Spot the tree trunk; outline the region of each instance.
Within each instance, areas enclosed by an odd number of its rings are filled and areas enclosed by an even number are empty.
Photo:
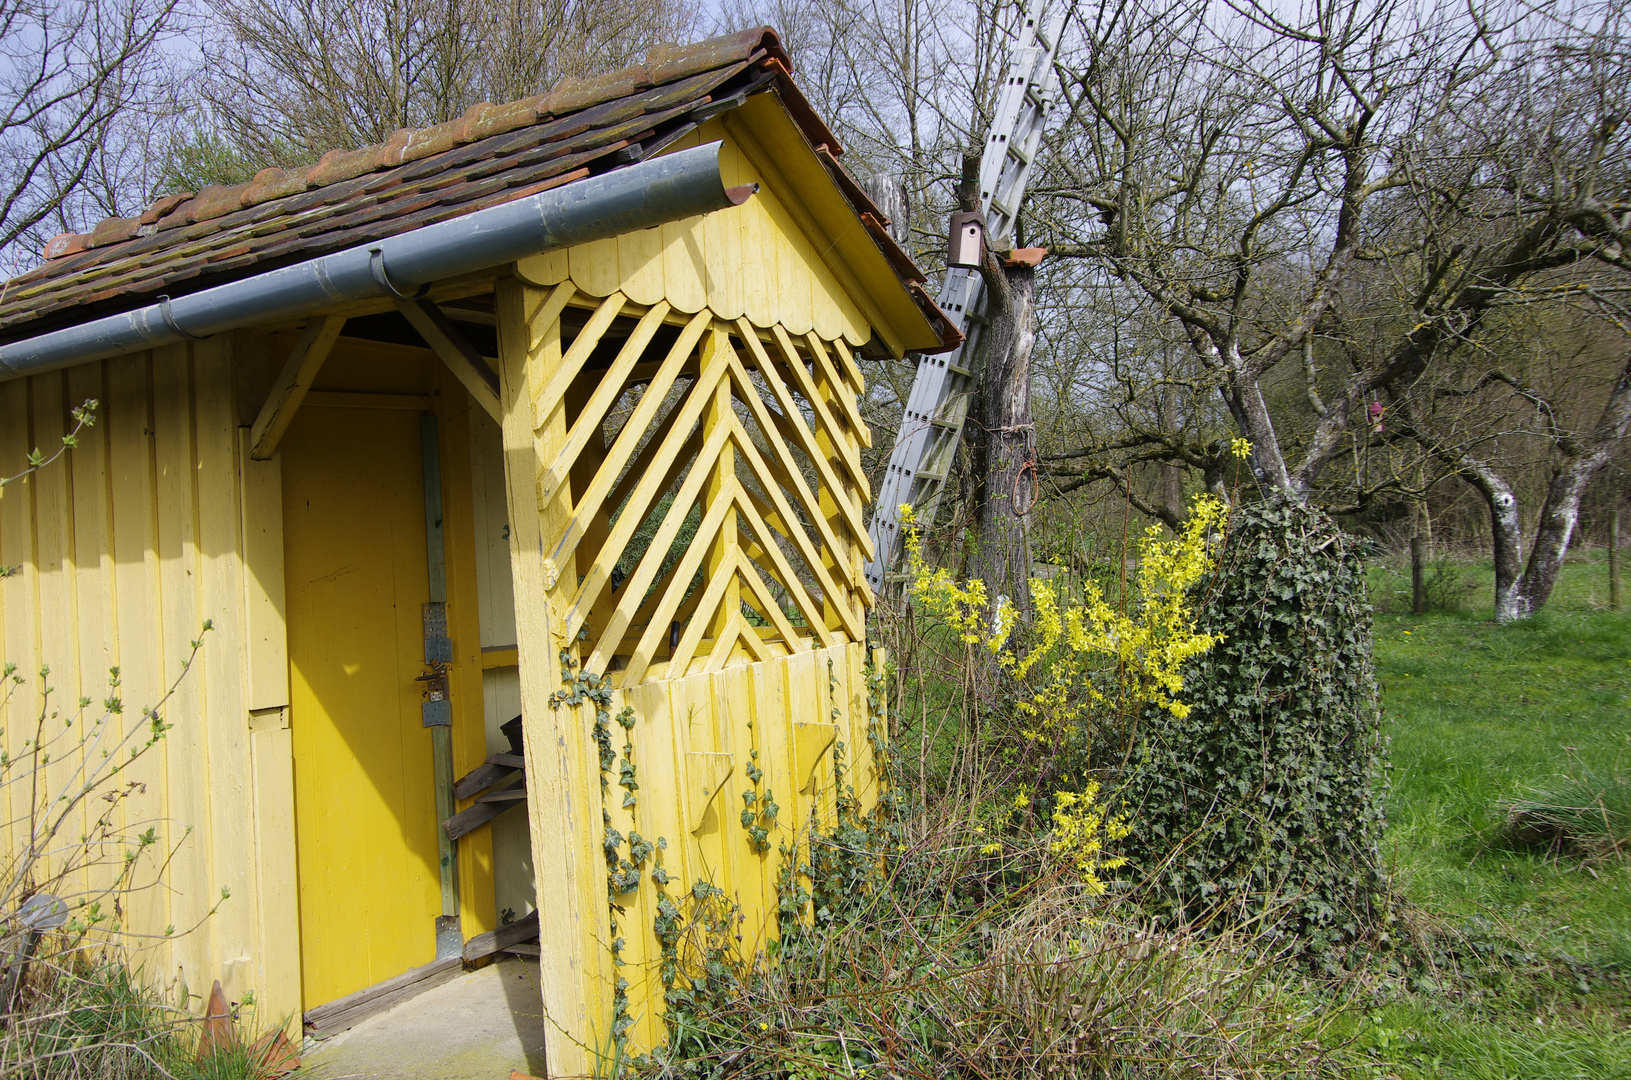
[[[1543,505],[1529,562],[1515,590],[1519,609],[1516,618],[1525,617],[1544,606],[1553,591],[1576,526],[1585,490],[1591,479],[1610,457],[1605,449],[1569,462],[1554,474]]]
[[[1456,462],[1470,481],[1483,493],[1490,505],[1495,573],[1495,619],[1501,623],[1527,618],[1545,605],[1553,592],[1578,519],[1583,495],[1592,478],[1607,462],[1631,429],[1631,361],[1627,361],[1594,429],[1584,440],[1560,432],[1556,437],[1566,459],[1554,472],[1538,519],[1534,544],[1527,565],[1523,565],[1521,520],[1515,496],[1509,485],[1487,465],[1464,456]]]
[[[1032,564],[1027,515],[1032,507],[1035,480],[1034,431],[1031,402],[1031,361],[1035,338],[1034,266],[1001,267],[988,255],[986,313],[988,321],[979,369],[981,387],[977,423],[970,432],[972,472],[975,479],[974,522],[976,541],[969,564],[969,576],[985,581],[993,621],[1001,603],[1012,604],[1021,623],[1029,624],[1032,609],[1028,585]]]
[[[1517,589],[1522,565],[1522,527],[1515,496],[1502,478],[1494,477],[1494,483],[1479,485],[1490,505],[1493,558],[1495,577],[1494,614],[1497,622],[1506,622],[1525,617],[1531,613],[1520,606]]]
[[[1160,487],[1160,503],[1167,513],[1167,521],[1172,522],[1181,521],[1186,513],[1183,485],[1184,467],[1173,463],[1161,463],[1156,465]],[[1158,414],[1163,431],[1176,431],[1181,428],[1172,405],[1172,394],[1170,390],[1163,390],[1160,397]]]

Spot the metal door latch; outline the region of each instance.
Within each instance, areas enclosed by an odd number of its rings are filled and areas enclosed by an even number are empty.
[[[414,680],[422,684],[422,718],[424,727],[451,726],[451,706],[448,697],[447,665],[440,661],[429,663],[425,672]]]

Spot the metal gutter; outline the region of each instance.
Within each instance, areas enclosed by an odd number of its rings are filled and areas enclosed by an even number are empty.
[[[726,189],[720,171],[719,142],[645,161],[484,210],[180,297],[0,346],[0,380],[248,327],[285,321],[345,302],[378,298],[404,299],[434,282],[513,262],[523,257],[645,229],[743,203],[758,185]]]

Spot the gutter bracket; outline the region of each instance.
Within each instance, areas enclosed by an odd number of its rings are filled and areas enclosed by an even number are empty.
[[[205,336],[192,333],[181,326],[175,317],[171,308],[171,303],[169,295],[160,295],[157,299],[161,318],[165,324],[172,332],[185,339],[195,341],[205,340]]]
[[[370,270],[374,280],[386,295],[399,302],[411,302],[423,298],[429,290],[429,283],[422,284],[413,294],[403,293],[391,282],[385,269],[383,250],[377,246],[369,249],[369,260]]]

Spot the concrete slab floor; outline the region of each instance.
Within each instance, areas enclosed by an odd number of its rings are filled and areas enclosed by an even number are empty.
[[[322,1042],[307,1041],[300,1076],[312,1080],[350,1080],[354,1078],[396,1080],[507,1080],[512,1069],[540,1077],[545,1073],[544,1041],[545,1033],[538,962],[512,956],[472,972],[466,972]]]

